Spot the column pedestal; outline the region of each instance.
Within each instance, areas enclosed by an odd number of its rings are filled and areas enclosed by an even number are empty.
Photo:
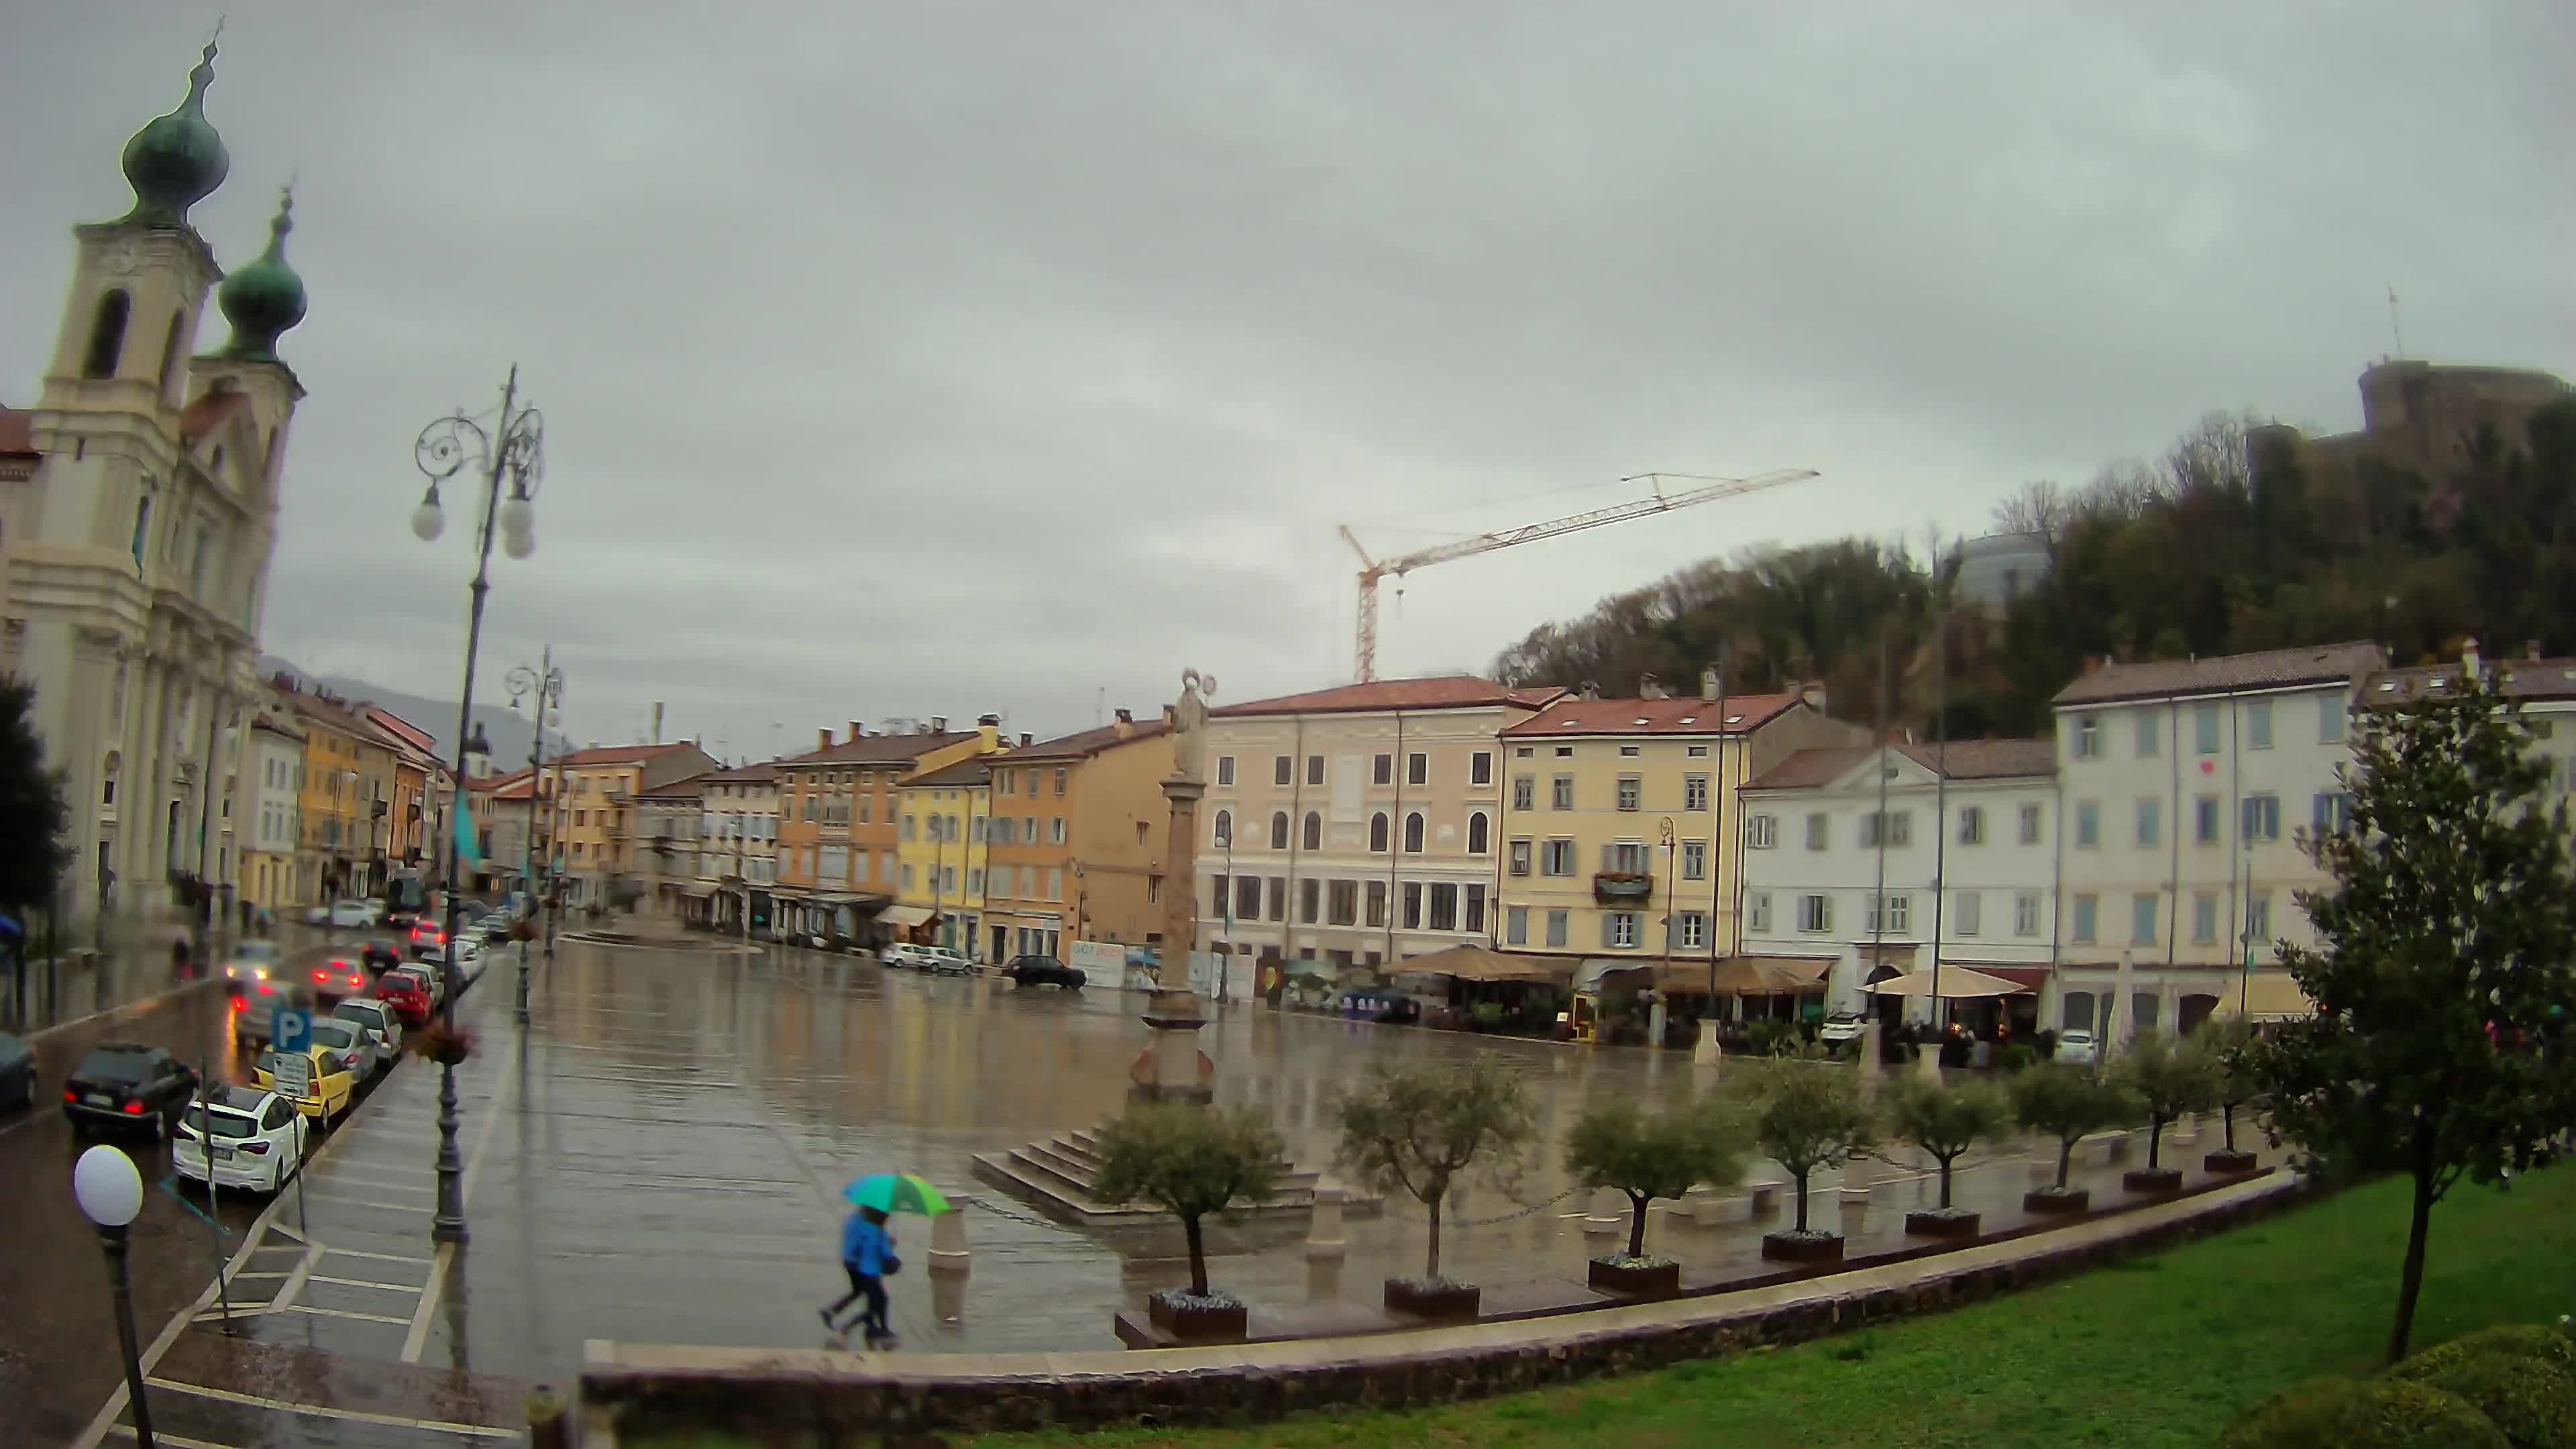
[[[1198,997],[1187,988],[1165,988],[1152,991],[1143,1020],[1153,1034],[1130,1068],[1130,1100],[1144,1102],[1175,1101],[1204,1104],[1212,1100],[1215,1069],[1212,1058],[1198,1048],[1197,1031],[1207,1023]]]

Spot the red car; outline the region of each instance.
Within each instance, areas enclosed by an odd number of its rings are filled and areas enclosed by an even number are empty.
[[[336,957],[310,971],[312,988],[317,998],[331,1001],[350,996],[364,996],[367,992],[368,974],[361,962],[341,957]]]
[[[418,1027],[428,1020],[432,1005],[430,994],[422,980],[407,971],[387,972],[376,981],[374,995],[391,1007],[406,1027]]]

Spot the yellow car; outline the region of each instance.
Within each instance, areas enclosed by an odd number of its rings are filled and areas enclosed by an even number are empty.
[[[302,1115],[328,1122],[345,1112],[350,1105],[356,1081],[354,1070],[341,1053],[319,1045],[307,1049],[303,1055],[310,1061],[313,1093],[302,1098],[280,1092]],[[277,1090],[271,1065],[279,1054],[271,1052],[262,1054],[254,1068],[255,1084],[262,1089]]]

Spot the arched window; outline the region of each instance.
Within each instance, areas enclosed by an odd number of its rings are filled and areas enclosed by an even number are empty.
[[[1231,845],[1232,828],[1231,812],[1227,810],[1220,810],[1214,815],[1213,830],[1213,840],[1218,847],[1227,847]]]
[[[1468,854],[1482,856],[1489,852],[1489,818],[1483,811],[1471,813],[1468,820],[1467,841]]]
[[[1275,812],[1271,819],[1270,840],[1270,847],[1275,850],[1286,850],[1289,844],[1289,818],[1285,812]]]
[[[104,759],[101,804],[104,810],[113,810],[117,803],[117,791],[121,766],[121,753],[111,750]]]
[[[1369,850],[1374,853],[1388,851],[1390,834],[1389,816],[1380,811],[1373,816],[1370,827],[1369,840]]]
[[[1321,849],[1322,820],[1319,812],[1309,812],[1305,816],[1302,833],[1302,845],[1305,850],[1313,851]]]
[[[160,366],[159,385],[166,398],[177,384],[177,375],[185,334],[186,313],[184,309],[174,312],[170,322]]]
[[[128,293],[120,289],[109,291],[101,297],[95,316],[83,372],[85,379],[101,379],[113,376],[118,366],[130,313],[131,303]]]
[[[1420,854],[1424,848],[1424,818],[1419,812],[1407,814],[1404,826],[1404,849],[1407,854]]]

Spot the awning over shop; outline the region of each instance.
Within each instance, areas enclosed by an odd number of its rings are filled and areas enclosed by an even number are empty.
[[[1714,988],[1718,995],[1742,995],[1813,994],[1822,992],[1834,961],[1830,958],[1753,955],[1739,955],[1719,959],[1715,965]],[[1711,988],[1708,969],[1704,966],[1676,969],[1674,989],[1705,992]]]
[[[2029,989],[2015,982],[1971,968],[1944,966],[1939,973],[1939,993],[1942,999],[1970,999],[2017,994]],[[1915,971],[1874,983],[1866,989],[1876,994],[1912,998],[1928,997],[1933,989],[1933,972]]]
[[[911,906],[895,905],[887,908],[880,913],[877,919],[889,925],[902,929],[915,929],[936,918],[937,913],[928,908]]]
[[[2220,994],[2213,1016],[2241,1015],[2256,1021],[2292,1019],[2316,1014],[2317,1006],[2286,972],[2256,972]]]
[[[1945,981],[1950,972],[1965,969],[2014,982],[2024,991],[2036,993],[2045,985],[2051,969],[2044,966],[2007,966],[1976,963],[1942,962]]]
[[[1392,974],[1430,974],[1450,976],[1463,981],[1509,981],[1550,983],[1562,986],[1572,982],[1576,963],[1569,959],[1497,951],[1475,944],[1462,944],[1433,952],[1403,958],[1389,967]]]

